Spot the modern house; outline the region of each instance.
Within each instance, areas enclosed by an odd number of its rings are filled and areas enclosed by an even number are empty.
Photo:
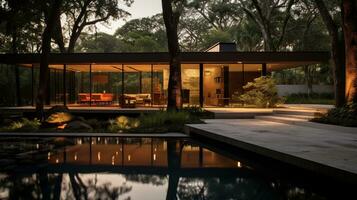
[[[90,106],[154,107],[166,106],[169,74],[169,54],[165,52],[155,52],[151,53],[76,53],[70,54],[54,53],[50,55],[50,72],[49,76],[50,82],[47,100],[47,105]],[[236,43],[217,43],[204,52],[183,52],[181,70],[182,74],[183,102],[188,105],[213,106],[223,106],[234,103],[233,94],[242,94],[244,85],[258,76],[264,76],[273,71],[305,65],[328,62],[330,57],[328,52],[237,52]],[[7,76],[14,76],[11,82],[7,92],[3,91],[0,104],[5,104],[6,96],[14,96],[7,105],[15,105],[16,99],[24,105],[34,105],[37,93],[40,58],[40,54],[0,54],[0,73],[7,73]],[[15,66],[19,67],[22,72],[20,77],[16,77]]]

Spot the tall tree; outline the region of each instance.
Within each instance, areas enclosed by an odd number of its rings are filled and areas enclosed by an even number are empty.
[[[345,57],[344,38],[343,34],[337,22],[333,18],[330,13],[326,5],[323,0],[314,0],[315,3],[324,22],[330,36],[331,42],[331,48],[333,64],[334,81],[335,95],[335,107],[342,107],[345,103]]]
[[[118,6],[120,0],[99,0],[101,1],[93,0],[65,0],[61,14],[63,15],[58,15],[55,21],[55,30],[53,37],[59,48],[61,52],[73,53],[75,49],[76,44],[80,36],[84,29],[95,25],[98,23],[103,23],[107,22],[111,18],[118,19],[130,15],[129,13],[122,9]],[[121,0],[126,6],[130,6],[134,0]],[[65,26],[62,26],[62,22],[64,18],[66,22]],[[65,37],[64,33],[68,33],[68,37]],[[64,45],[68,44],[67,49]],[[69,27],[66,29],[62,28],[64,27]]]
[[[40,61],[40,76],[38,94],[36,101],[36,111],[43,122],[44,118],[44,102],[47,95],[49,70],[48,66],[49,58],[51,50],[51,37],[53,33],[55,25],[56,20],[60,14],[60,8],[63,0],[53,0],[48,3],[46,2],[42,2],[42,8],[44,12],[48,12],[48,17],[45,21],[46,25],[42,37],[42,49]]]
[[[262,34],[264,43],[264,51],[274,51],[278,50],[283,41],[288,25],[288,23],[291,17],[291,10],[296,0],[266,0],[262,1],[254,0],[240,0],[243,9],[247,16],[251,18],[258,26]]]
[[[166,29],[168,43],[170,71],[168,87],[168,93],[167,110],[177,110],[182,108],[182,93],[181,72],[181,51],[179,46],[178,35],[178,27],[180,16],[183,10],[184,4],[184,0],[162,0],[163,17]]]
[[[346,101],[351,102],[357,103],[357,0],[343,0],[343,23],[345,40],[346,60]]]

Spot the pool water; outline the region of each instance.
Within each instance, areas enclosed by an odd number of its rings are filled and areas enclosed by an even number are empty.
[[[71,138],[1,138],[0,157],[0,199],[132,199],[158,200],[163,199],[253,199],[327,199],[328,195],[311,187],[307,187],[303,184],[273,176],[264,170],[264,166],[258,166],[254,159],[249,161],[230,154],[225,155],[215,152],[215,148],[189,139],[137,138],[93,137]]]

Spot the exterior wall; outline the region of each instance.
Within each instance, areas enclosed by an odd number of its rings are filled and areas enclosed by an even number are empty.
[[[290,94],[303,93],[307,93],[307,86],[305,85],[277,85],[278,91],[279,96],[286,96]],[[332,85],[313,85],[312,91],[315,93],[332,93],[334,92],[333,87]]]

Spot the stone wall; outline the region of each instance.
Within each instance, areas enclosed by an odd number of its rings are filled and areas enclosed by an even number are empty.
[[[286,96],[290,94],[303,93],[307,93],[307,86],[305,85],[277,85],[278,91],[279,96]],[[313,85],[313,87],[312,91],[315,93],[332,93],[334,92],[333,87],[332,85]]]

